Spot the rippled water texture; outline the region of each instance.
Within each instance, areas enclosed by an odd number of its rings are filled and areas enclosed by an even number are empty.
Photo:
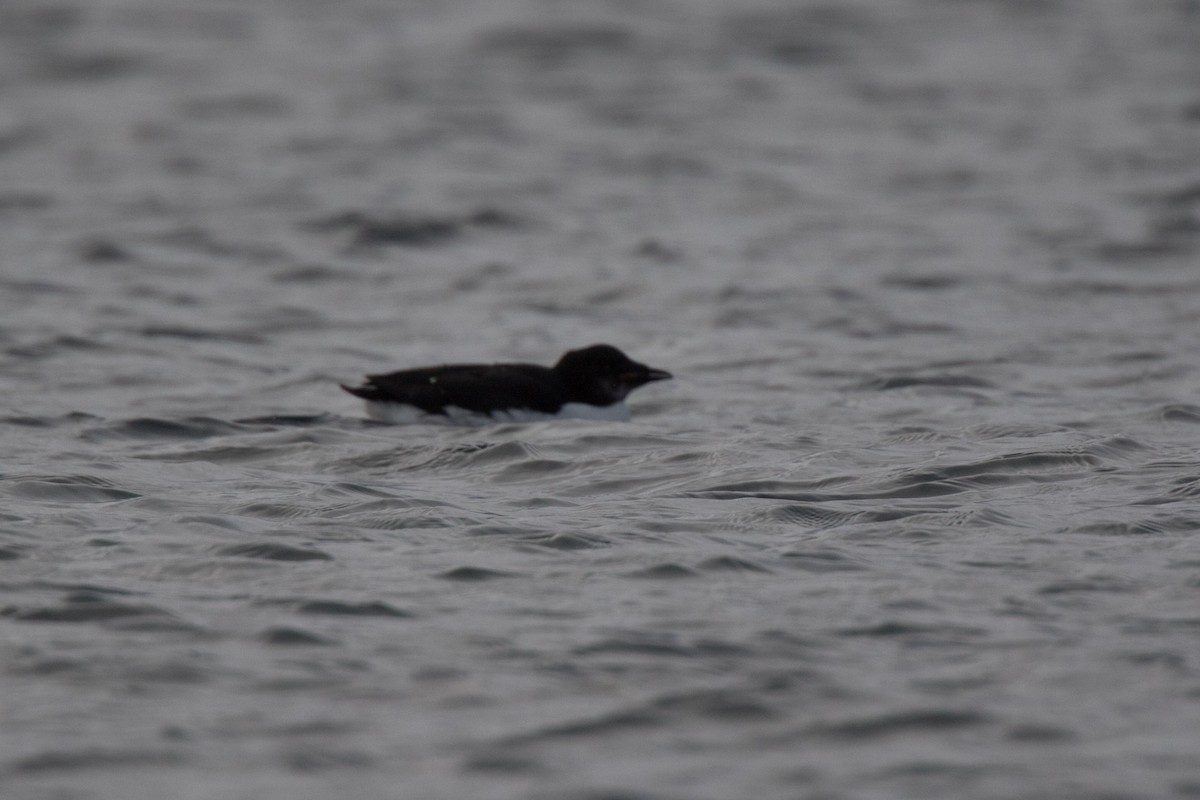
[[[352,800],[1123,799],[1200,797],[1200,6],[1189,0],[812,2],[623,0],[285,3],[266,0],[16,0],[0,5],[0,789],[4,800]],[[459,428],[373,425],[337,384],[389,369],[460,360],[554,361],[563,350],[604,340],[678,377],[633,394],[633,420]]]

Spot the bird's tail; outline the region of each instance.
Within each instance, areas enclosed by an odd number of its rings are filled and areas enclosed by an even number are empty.
[[[366,384],[356,387],[339,384],[344,391],[368,401],[382,399],[378,389],[372,385]]]

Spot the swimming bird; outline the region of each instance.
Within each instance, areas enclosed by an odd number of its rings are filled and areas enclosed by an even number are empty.
[[[362,386],[340,386],[344,390],[366,401],[368,417],[379,421],[396,423],[419,422],[483,423],[492,422],[518,422],[568,418],[625,421],[631,416],[624,399],[631,391],[647,383],[672,378],[671,373],[633,361],[617,348],[604,343],[566,352],[553,367],[521,363],[440,365],[367,376]]]

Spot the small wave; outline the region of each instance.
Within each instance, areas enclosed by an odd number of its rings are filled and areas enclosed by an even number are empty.
[[[1134,591],[1136,587],[1128,582],[1120,579],[1104,576],[1094,576],[1094,577],[1056,581],[1036,589],[1036,593],[1040,595],[1056,595],[1097,592],[1104,593],[1126,593]]]
[[[525,535],[520,538],[522,544],[529,545],[550,550],[567,551],[585,550],[608,547],[613,545],[613,539],[598,534],[571,532],[557,532],[553,533],[537,533]]]
[[[55,424],[53,420],[49,418],[19,415],[14,416],[0,417],[0,425],[7,425],[31,428],[47,428],[51,427]]]
[[[290,520],[313,516],[316,512],[312,509],[298,505],[268,502],[255,502],[236,508],[237,514],[276,520]]]
[[[573,462],[551,459],[530,459],[530,460],[508,466],[496,474],[493,479],[498,482],[524,482],[545,480],[547,477],[572,470],[574,466]]]
[[[878,18],[864,9],[819,4],[810,7],[792,8],[785,6],[778,10],[741,11],[727,16],[723,23],[722,32],[726,47],[752,54],[789,67],[808,68],[840,64],[850,59],[860,47],[868,46],[878,25]]]
[[[822,509],[818,504],[849,501],[893,499],[901,500],[940,497],[995,486],[1070,480],[1092,474],[1104,465],[1105,459],[1095,453],[1111,453],[1137,445],[1118,439],[1099,443],[1083,451],[1033,451],[1010,453],[961,464],[952,464],[902,472],[854,491],[810,491],[823,483],[818,481],[769,481],[719,485],[706,490],[687,492],[685,496],[724,500],[746,498],[788,500],[795,504],[775,512],[786,521],[840,524],[861,512]],[[890,508],[882,513],[907,515],[912,511]]]
[[[84,431],[80,436],[87,441],[101,441],[114,438],[153,439],[199,439],[244,432],[248,430],[245,426],[210,417],[190,417],[179,419],[142,417],[116,421]]]
[[[670,723],[686,727],[689,720],[708,720],[723,724],[750,723],[773,720],[779,715],[776,709],[758,699],[754,693],[736,688],[712,688],[668,693],[652,697],[638,705],[578,719],[544,725],[531,731],[504,737],[500,743],[505,745],[526,744],[541,742],[550,743],[564,739],[608,736]]]
[[[77,590],[68,594],[60,604],[27,608],[15,607],[4,610],[3,615],[22,622],[75,623],[101,623],[120,622],[125,629],[160,630],[190,630],[194,628],[167,610],[148,604],[137,604],[111,598],[102,593],[86,590]]]
[[[766,573],[771,571],[766,567],[752,560],[725,555],[726,556],[715,556],[704,560],[698,565],[700,569],[709,572],[758,573]]]
[[[11,763],[11,769],[19,773],[52,773],[56,775],[66,770],[92,770],[108,768],[125,769],[185,765],[190,760],[185,753],[176,750],[146,749],[140,748],[135,750],[94,748],[79,750],[51,750],[23,757]]]
[[[305,774],[310,774],[333,770],[360,770],[375,766],[377,759],[372,754],[359,750],[333,750],[309,745],[292,749],[284,755],[283,760],[291,770]]]
[[[16,560],[26,557],[32,548],[24,545],[0,545],[0,562]]]
[[[1170,404],[1162,407],[1158,412],[1158,417],[1164,421],[1194,423],[1200,423],[1200,406],[1188,404]]]
[[[259,641],[269,645],[282,646],[329,646],[335,644],[333,640],[308,630],[287,626],[272,626],[259,633],[257,637]]]
[[[944,624],[927,624],[890,621],[885,621],[867,626],[838,629],[837,634],[844,637],[881,637],[888,638],[893,637],[916,638],[927,644],[931,639],[958,641],[966,639],[976,639],[987,634],[986,628]]]
[[[481,750],[463,760],[462,769],[468,773],[492,773],[515,776],[520,775],[541,775],[550,772],[542,763],[530,757],[510,751],[512,749],[502,744],[499,748]],[[634,796],[621,795],[624,800],[637,800]]]
[[[923,472],[911,474],[886,483],[873,490],[839,493],[795,492],[738,492],[710,491],[690,492],[684,496],[724,500],[750,498],[788,500],[800,503],[820,503],[840,501],[890,499],[920,499],[961,493],[973,488],[964,483],[946,480],[934,473]]]
[[[756,693],[732,688],[691,690],[654,698],[650,704],[652,708],[685,717],[710,719],[722,722],[736,722],[769,720],[778,717],[776,709],[758,699]]]
[[[1045,723],[1024,723],[1010,726],[1004,734],[1006,739],[1014,742],[1036,744],[1072,741],[1078,738],[1077,734],[1067,728],[1057,725]]]
[[[404,611],[384,602],[376,601],[356,603],[330,600],[311,600],[300,602],[296,608],[297,613],[319,615],[377,617],[382,617],[400,619],[407,619],[413,616],[410,612]]]
[[[785,550],[780,555],[787,565],[810,572],[818,573],[860,571],[867,568],[861,560],[853,557],[840,550],[825,547]]]
[[[47,58],[38,67],[37,74],[41,79],[56,83],[93,83],[127,78],[153,69],[153,62],[139,54],[115,49],[49,52]]]
[[[933,476],[940,480],[949,479],[974,478],[996,474],[1015,474],[1048,473],[1063,470],[1073,471],[1100,466],[1103,459],[1086,451],[1030,451],[1006,454],[969,463],[938,467],[927,473],[915,473],[913,477],[923,479],[927,476]]]
[[[312,284],[321,283],[344,283],[365,280],[361,274],[353,270],[343,269],[321,264],[305,264],[286,267],[277,271],[271,275],[271,279],[278,283]]]
[[[523,744],[542,741],[551,741],[567,738],[601,736],[617,733],[632,729],[640,729],[659,724],[664,721],[664,715],[652,709],[631,709],[617,711],[592,717],[547,725],[526,733],[511,734],[502,740],[502,744]]]
[[[763,513],[766,517],[786,523],[821,529],[835,527],[861,519],[863,511],[845,511],[826,507],[811,503],[793,503],[768,509]]]
[[[282,427],[308,427],[328,424],[338,418],[334,415],[326,413],[307,415],[269,415],[239,419],[234,422],[239,425],[266,427],[270,429]]]
[[[312,548],[300,547],[274,542],[254,542],[220,547],[215,551],[218,555],[279,561],[309,561],[320,560],[324,561],[333,560],[332,556],[322,551]]]
[[[276,459],[284,452],[285,448],[262,446],[225,446],[165,452],[137,454],[130,456],[135,459],[168,462],[201,462],[233,464]]]
[[[516,216],[501,210],[490,208],[480,208],[460,215],[396,214],[389,217],[376,216],[359,211],[346,212],[311,221],[304,226],[313,231],[348,234],[351,244],[356,247],[400,246],[411,247],[430,247],[449,243],[462,237],[472,230],[481,229],[518,227],[520,223]]]
[[[635,578],[660,580],[665,579],[672,580],[697,577],[699,573],[687,566],[671,562],[649,566],[632,572],[628,576]]]
[[[207,329],[178,325],[162,325],[145,325],[137,331],[139,335],[150,338],[167,338],[191,340],[248,344],[264,344],[265,340],[260,335],[244,331]]]
[[[9,477],[0,484],[0,489],[9,495],[36,501],[94,504],[116,502],[141,497],[141,494],[116,487],[109,481],[91,476],[81,475],[67,475],[65,476],[37,476]]]
[[[613,652],[649,655],[678,655],[699,658],[716,657],[748,657],[752,655],[752,648],[724,638],[700,637],[688,642],[678,642],[671,638],[658,635],[629,632],[623,635],[604,642],[578,648],[575,652],[580,654]]]
[[[390,476],[398,471],[416,471],[424,473],[447,472],[457,472],[465,469],[491,465],[505,465],[537,457],[536,451],[529,446],[519,442],[494,443],[490,442],[468,442],[443,446],[417,445],[394,447],[384,450],[369,452],[343,459],[335,463],[336,468],[360,472],[364,469],[374,469]]]
[[[490,29],[480,36],[476,45],[481,54],[488,56],[503,56],[529,62],[539,69],[553,68],[583,58],[627,56],[637,41],[633,30],[627,26],[597,22],[593,23],[569,23],[515,26]]]
[[[917,387],[986,389],[996,388],[993,383],[977,377],[963,374],[939,373],[923,375],[908,374],[874,377],[859,384],[857,388],[869,390],[884,391]]]
[[[889,736],[923,733],[935,734],[950,729],[968,728],[993,723],[991,715],[976,710],[932,708],[893,712],[839,721],[822,723],[812,726],[808,732],[818,736],[843,739],[868,739]]]
[[[917,291],[939,291],[956,288],[965,281],[961,275],[942,273],[896,273],[883,276],[881,283],[885,286],[890,286]]]
[[[10,346],[5,348],[3,352],[7,355],[17,358],[28,360],[47,359],[79,352],[97,352],[107,350],[107,346],[92,339],[67,335],[59,335],[35,341]]]
[[[232,93],[188,99],[178,103],[178,109],[181,116],[199,120],[246,118],[271,118],[287,116],[293,110],[287,97],[281,94],[244,92],[246,93]]]
[[[77,250],[81,258],[86,261],[96,263],[113,263],[129,261],[134,258],[134,254],[119,242],[109,238],[92,236],[80,241],[77,246]]]
[[[493,569],[464,565],[440,573],[438,577],[447,580],[461,582],[481,582],[516,576],[515,573]]]
[[[1066,529],[1066,533],[1101,536],[1142,536],[1169,533],[1189,533],[1200,529],[1200,518],[1190,515],[1156,517],[1127,521],[1118,521],[1106,520],[1082,524]]]
[[[53,428],[68,425],[86,424],[97,421],[98,417],[81,412],[73,412],[57,416],[36,416],[20,414],[6,417],[0,417],[0,425],[10,425],[29,428]]]
[[[1002,423],[984,423],[971,427],[967,432],[970,436],[985,440],[992,439],[1029,439],[1044,436],[1058,435],[1068,431],[1068,428],[1061,426],[1027,422],[1006,422]]]

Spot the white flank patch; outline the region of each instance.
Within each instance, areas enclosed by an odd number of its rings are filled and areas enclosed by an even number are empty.
[[[582,403],[566,403],[555,418],[560,419],[570,418],[603,421],[629,421],[631,415],[628,407],[624,401],[620,401],[607,406],[600,407]]]
[[[369,400],[366,404],[368,417],[374,420],[394,424],[407,424],[420,423],[450,425],[484,425],[505,422],[532,422],[567,419],[579,419],[599,421],[627,421],[631,418],[628,407],[623,401],[602,407],[581,403],[566,403],[556,415],[520,409],[497,411],[490,414],[481,414],[456,407],[447,407],[447,414],[430,414],[410,405]]]

